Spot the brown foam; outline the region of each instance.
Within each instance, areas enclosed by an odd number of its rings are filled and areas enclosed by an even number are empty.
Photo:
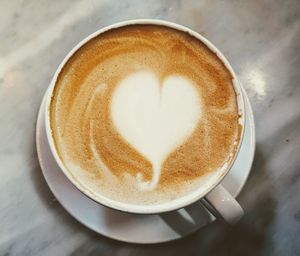
[[[183,196],[190,189],[185,189],[188,183],[198,179],[203,175],[220,167],[226,162],[230,161],[237,146],[234,142],[240,141],[240,127],[238,123],[238,110],[235,93],[232,83],[232,76],[217,56],[202,43],[186,33],[162,26],[146,25],[133,25],[106,32],[91,40],[79,49],[70,59],[59,74],[53,94],[50,109],[51,128],[57,149],[63,162],[68,167],[67,161],[71,161],[94,183],[93,190],[100,184],[104,185],[106,178],[103,165],[125,186],[116,187],[113,194],[106,183],[107,190],[102,193],[117,200],[137,203],[142,202],[159,201],[155,196],[170,193],[174,198],[174,189],[178,192],[175,197]],[[152,176],[152,167],[150,162],[123,139],[113,125],[110,115],[110,108],[111,96],[118,82],[130,74],[141,70],[152,70],[162,81],[169,75],[178,74],[186,77],[194,82],[201,97],[202,118],[194,132],[183,145],[173,151],[164,162],[156,195],[152,190],[151,193],[141,192],[137,189],[128,194],[128,186],[123,178],[129,174],[135,177],[138,173],[142,173],[144,178],[150,180]],[[74,177],[79,176],[69,168]],[[102,166],[97,159],[102,161]]]

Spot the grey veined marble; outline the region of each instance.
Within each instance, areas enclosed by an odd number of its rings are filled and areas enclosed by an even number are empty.
[[[173,1],[155,0],[151,1],[129,0],[120,1],[88,0],[74,1],[0,0],[0,176],[0,255],[165,255],[300,255],[300,70],[300,2],[296,0],[278,1],[201,1]],[[60,205],[53,196],[44,180],[38,163],[35,146],[35,123],[40,102],[55,70],[65,55],[76,43],[89,34],[106,25],[119,21],[134,18],[161,18],[188,26],[204,35],[216,45],[226,55],[239,76],[251,100],[255,115],[257,132],[257,150],[254,164],[249,180],[238,198],[246,213],[241,222],[231,228],[218,221],[181,240],[163,244],[145,246],[117,242],[98,235],[84,227],[72,218]]]

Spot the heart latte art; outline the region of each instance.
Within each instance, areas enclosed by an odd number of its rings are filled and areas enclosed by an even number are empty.
[[[240,129],[237,103],[230,73],[216,55],[203,44],[186,33],[160,26],[148,25],[133,25],[106,32],[91,40],[79,49],[66,64],[58,77],[50,106],[50,117],[52,133],[59,156],[70,173],[84,187],[93,193],[103,195],[117,201],[136,204],[156,204],[172,200],[185,195],[198,188],[202,179],[230,163],[235,152],[240,136]]]
[[[140,72],[130,76],[122,81],[113,94],[112,103],[112,119],[117,129],[120,133],[135,149],[146,157],[151,162],[152,168],[152,176],[151,181],[141,183],[141,173],[138,173],[138,186],[143,190],[150,190],[155,188],[159,181],[162,164],[166,157],[178,146],[183,143],[188,136],[194,131],[200,117],[200,111],[199,96],[197,91],[189,81],[179,76],[169,77],[164,80],[161,86],[160,82],[154,74],[147,72]]]

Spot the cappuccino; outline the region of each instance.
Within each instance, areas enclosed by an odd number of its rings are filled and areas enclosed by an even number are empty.
[[[237,149],[241,134],[236,93],[234,89],[231,74],[220,59],[203,43],[187,33],[167,27],[155,25],[130,25],[105,32],[90,40],[74,53],[64,66],[58,76],[52,96],[50,107],[50,125],[56,149],[61,160],[68,171],[85,189],[96,195],[101,195],[113,200],[126,203],[144,205],[158,204],[170,201],[186,195],[197,189],[205,176],[222,168],[231,162]]]

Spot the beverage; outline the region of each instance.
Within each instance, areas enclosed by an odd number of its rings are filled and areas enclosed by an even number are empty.
[[[157,25],[129,25],[104,32],[90,40],[73,54],[59,73],[52,96],[50,107],[50,124],[55,147],[60,158],[67,171],[84,189],[95,195],[101,195],[118,202],[141,205],[151,205],[165,203],[190,194],[202,185],[204,177],[225,168],[233,161],[241,136],[237,98],[232,81],[233,77],[220,59],[203,43],[187,33],[168,27]]]

